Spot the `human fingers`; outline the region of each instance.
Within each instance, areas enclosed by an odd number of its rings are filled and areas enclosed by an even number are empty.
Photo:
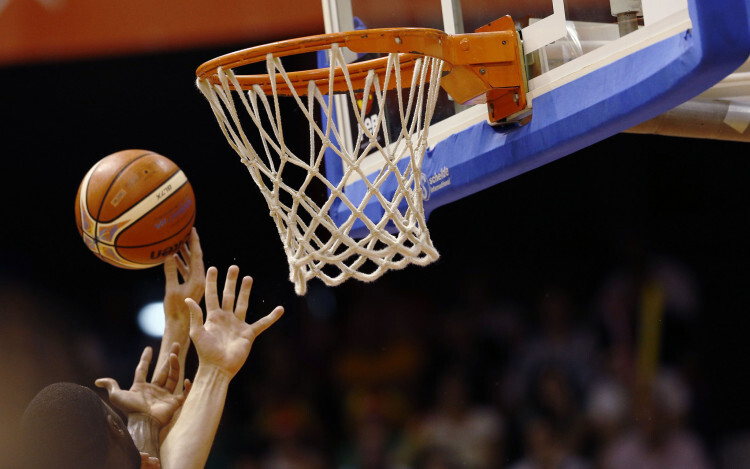
[[[183,281],[186,281],[190,274],[188,265],[184,259],[188,259],[182,249],[186,249],[186,244],[183,244],[180,254],[176,253],[171,256],[175,261],[176,266]]]
[[[203,259],[203,254],[196,228],[193,227],[189,244],[189,258],[185,258],[189,265],[190,275],[188,282],[193,285],[193,290],[190,295],[194,299],[199,302],[203,295],[203,287],[205,283],[205,269]]]
[[[140,452],[141,460],[141,469],[160,469],[160,463],[159,459],[155,457],[152,457],[147,453]]]
[[[209,267],[206,273],[205,292],[205,296],[206,310],[209,311],[220,309],[217,290],[217,280],[218,272],[215,267]]]
[[[133,383],[145,383],[147,377],[148,371],[152,357],[153,352],[151,347],[147,345],[142,353],[140,360],[135,370],[134,378]]]
[[[203,261],[203,254],[197,230],[194,226],[191,232],[189,243],[189,261],[191,270],[198,272],[204,272]]]
[[[250,333],[253,337],[247,337],[251,340],[259,335],[278,320],[282,316],[284,312],[284,308],[278,305],[273,311],[264,317],[258,320],[252,324],[250,329]]]
[[[192,387],[192,383],[190,379],[186,378],[185,377],[183,385],[184,387],[184,396],[187,396],[190,391]]]
[[[169,290],[175,287],[179,284],[178,277],[178,269],[174,257],[169,256],[165,259],[164,266],[164,270],[166,281],[166,290],[170,291]]]
[[[237,318],[244,322],[245,320],[249,302],[249,296],[252,288],[253,280],[251,276],[245,276],[242,281],[238,298],[237,299],[237,303],[235,309],[235,314]]]
[[[203,262],[202,257],[195,261],[194,262],[195,256],[191,260],[190,275],[187,281],[191,286],[189,296],[199,302],[200,302],[204,295],[204,289],[206,282],[206,271]]]
[[[100,378],[95,381],[95,386],[101,388],[106,389],[109,396],[111,396],[115,392],[120,391],[120,387],[116,380],[112,378]]]
[[[226,311],[233,311],[235,298],[236,282],[239,275],[239,266],[233,265],[228,268],[224,286],[222,302],[222,308]]]
[[[151,383],[161,387],[168,388],[170,384],[169,381],[170,377],[176,381],[177,377],[173,376],[176,372],[172,369],[176,366],[177,369],[176,373],[179,374],[179,360],[176,365],[172,363],[171,356],[173,355],[178,356],[180,349],[180,344],[174,341],[170,347],[167,361],[163,361],[154,372]],[[172,391],[174,388],[176,383],[172,383]]]
[[[185,298],[185,302],[189,309],[190,315],[190,335],[191,339],[194,339],[196,334],[203,328],[203,312],[198,304],[193,300],[189,298]]]
[[[179,379],[180,371],[180,363],[177,354],[171,353],[168,360],[169,366],[169,372],[166,381],[162,387],[170,393],[174,393]]]
[[[193,234],[192,230],[191,233],[185,241],[180,246],[180,252],[183,258],[188,263],[191,255],[190,243],[192,239],[192,232]]]

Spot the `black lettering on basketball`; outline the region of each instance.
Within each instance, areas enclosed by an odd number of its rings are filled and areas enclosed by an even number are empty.
[[[165,257],[173,253],[178,251],[186,240],[182,240],[175,244],[166,248],[150,252],[150,258],[155,260],[160,258]]]

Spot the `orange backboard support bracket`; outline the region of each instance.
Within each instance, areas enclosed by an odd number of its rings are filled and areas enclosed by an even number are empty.
[[[458,46],[451,47],[457,54],[455,60],[445,59],[454,66],[441,80],[441,86],[460,104],[473,104],[488,103],[488,119],[491,124],[499,124],[517,122],[527,123],[531,111],[528,107],[526,97],[527,81],[523,51],[513,20],[510,16],[505,16],[479,28],[472,34],[451,35],[451,39]]]

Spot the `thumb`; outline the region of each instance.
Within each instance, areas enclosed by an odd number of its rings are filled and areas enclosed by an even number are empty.
[[[195,333],[203,327],[203,312],[199,305],[191,298],[185,298],[185,303],[188,307],[190,314],[190,333],[191,339]]]
[[[278,305],[273,311],[266,316],[253,323],[251,328],[255,336],[259,335],[273,324],[282,316],[284,312],[284,308]]]
[[[120,390],[119,384],[112,378],[100,378],[95,381],[95,386],[106,389],[109,396],[111,396],[115,392]]]

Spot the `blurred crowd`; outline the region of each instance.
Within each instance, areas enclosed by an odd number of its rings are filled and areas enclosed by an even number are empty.
[[[697,337],[701,307],[698,287],[691,272],[676,261],[656,258],[614,270],[586,291],[567,279],[531,286],[532,296],[514,298],[497,285],[489,273],[475,272],[437,282],[414,283],[421,277],[396,272],[373,284],[350,283],[334,290],[315,283],[296,308],[292,307],[276,331],[263,337],[254,347],[247,365],[232,383],[222,424],[208,467],[239,469],[630,469],[733,469],[739,466],[708,441],[699,416],[700,382],[692,341]],[[4,422],[0,436],[0,467],[13,467],[14,430],[12,426],[33,394],[47,383],[63,380],[91,384],[96,377],[113,375],[113,368],[131,370],[141,344],[131,344],[132,356],[114,355],[112,349],[119,347],[65,319],[64,305],[48,303],[26,287],[2,282],[3,325],[0,329],[0,404]]]
[[[276,341],[265,352],[263,378],[248,374],[244,387],[253,406],[237,423],[260,444],[233,461],[236,469],[278,469],[287,468],[394,469],[509,468],[513,469],[658,468],[706,469],[716,466],[691,419],[693,358],[689,347],[698,311],[697,289],[689,273],[673,262],[655,261],[648,266],[615,272],[602,282],[594,298],[583,304],[562,282],[540,286],[531,305],[494,295],[491,277],[470,274],[454,282],[452,300],[432,302],[425,289],[381,285],[373,295],[366,285],[352,288],[348,298],[337,298],[346,315],[338,323],[327,319],[325,311],[318,311],[314,293],[298,337],[287,336],[289,343]],[[433,297],[442,300],[447,296],[435,291]]]

